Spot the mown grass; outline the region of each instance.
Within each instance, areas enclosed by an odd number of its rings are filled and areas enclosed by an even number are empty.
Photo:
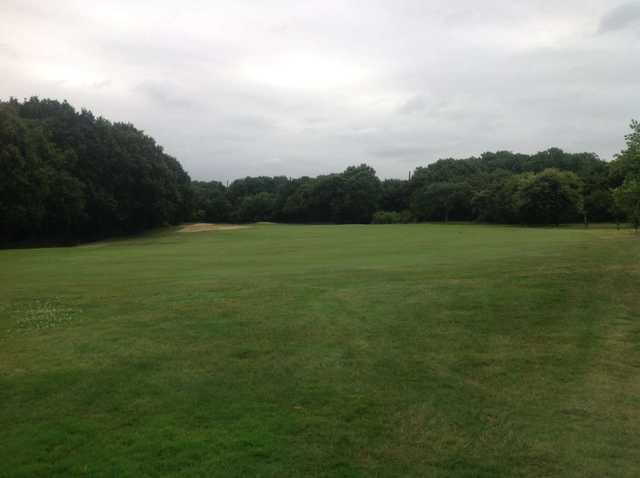
[[[180,234],[170,231],[136,238],[69,248],[0,251],[0,476],[267,476],[636,477],[640,469],[640,239],[629,232],[610,229],[537,229],[454,225],[336,226],[269,226],[241,230]]]

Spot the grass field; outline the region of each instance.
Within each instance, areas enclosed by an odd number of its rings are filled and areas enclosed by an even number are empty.
[[[541,229],[453,225],[337,226],[262,226],[247,229],[186,234],[165,231],[136,238],[70,248],[0,250],[0,476],[251,476],[634,477],[640,474],[640,239],[628,230],[563,228]]]

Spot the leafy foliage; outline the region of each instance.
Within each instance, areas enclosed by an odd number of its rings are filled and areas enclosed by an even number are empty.
[[[379,211],[374,214],[372,220],[372,224],[402,224],[414,222],[413,216],[409,210],[405,210],[401,212],[391,211]]]
[[[527,174],[517,192],[515,199],[519,214],[523,221],[530,224],[546,224],[550,223],[558,225],[563,221],[570,221],[578,216],[582,211],[583,206],[581,193],[582,183],[576,174],[571,172],[562,172],[556,169],[546,169],[538,174]]]
[[[632,224],[636,231],[640,228],[640,179],[628,178],[621,186],[615,189],[613,194],[616,205],[619,209],[624,212]]]
[[[190,213],[190,179],[176,160],[163,152],[153,139],[129,124],[112,123],[83,110],[79,113],[67,103],[34,98],[21,103],[14,99],[0,104],[0,240],[46,239],[69,240],[135,232],[165,224],[175,224],[187,219]]]
[[[615,160],[611,162],[610,169],[611,179],[615,186],[621,185],[627,177],[640,178],[640,122],[634,120],[631,124],[631,133],[625,136],[626,142],[626,149],[616,156]]]
[[[243,197],[235,214],[235,218],[240,222],[245,222],[268,221],[272,219],[273,212],[274,208],[275,198],[274,194],[266,192],[258,192],[260,193],[250,195]]]
[[[640,123],[632,122],[626,148],[610,164],[589,153],[569,153],[553,148],[531,155],[500,151],[464,159],[442,159],[416,170],[408,180],[378,178],[374,169],[365,164],[349,167],[341,173],[297,178],[260,176],[237,179],[227,186],[217,181],[191,181],[180,165],[149,137],[130,124],[112,123],[85,110],[77,112],[68,103],[32,98],[21,103],[13,99],[0,104],[0,241],[31,239],[82,239],[134,232],[165,224],[175,224],[183,221],[234,222],[276,221],[299,223],[352,223],[426,221],[469,221],[522,224],[558,224],[562,222],[618,220],[623,217],[634,220],[632,179],[640,179]]]
[[[232,206],[227,194],[227,190],[223,184],[217,181],[204,182],[200,181],[191,182],[193,207],[192,214],[193,219],[200,222],[226,222],[230,220],[232,213]]]

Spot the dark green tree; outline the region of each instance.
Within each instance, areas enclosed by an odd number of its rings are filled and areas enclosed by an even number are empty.
[[[0,103],[0,240],[7,241],[25,240],[70,241],[127,233],[167,224],[175,224],[187,219],[191,215],[190,179],[176,160],[163,152],[154,140],[129,124],[113,123],[101,118],[96,118],[88,111],[77,112],[66,102],[34,98],[21,102],[13,99]]]
[[[466,207],[470,202],[470,191],[465,183],[443,182],[435,182],[417,191],[414,195],[412,203],[412,209],[414,216],[420,220],[442,220],[447,223],[450,219],[453,211]]]
[[[340,223],[370,223],[374,212],[378,209],[382,194],[382,186],[373,168],[364,164],[348,167],[340,176],[340,183],[337,189],[337,193],[332,202],[332,216],[334,221]]]
[[[625,136],[626,144],[626,149],[617,155],[610,165],[610,171],[611,181],[614,187],[621,185],[627,178],[640,178],[640,122],[633,120],[630,126],[632,131]]]
[[[191,185],[192,191],[192,216],[193,220],[201,222],[227,222],[231,220],[232,210],[231,202],[227,198],[227,191],[224,185],[217,181],[204,182],[202,181],[192,181]]]
[[[637,232],[640,226],[640,179],[630,177],[625,180],[623,184],[614,190],[613,194],[616,206],[619,210],[623,212],[634,228]]]
[[[410,194],[409,181],[398,179],[387,179],[381,182],[382,192],[380,206],[383,211],[399,211],[408,210],[410,206]]]
[[[275,202],[275,196],[273,193],[261,192],[256,194],[245,196],[241,201],[236,213],[236,219],[240,222],[250,222],[269,221],[273,218]]]
[[[526,175],[517,195],[517,205],[522,221],[528,224],[552,224],[557,226],[563,221],[571,221],[581,216],[583,207],[582,188],[582,182],[576,174],[555,169],[546,169],[540,173],[532,175]]]

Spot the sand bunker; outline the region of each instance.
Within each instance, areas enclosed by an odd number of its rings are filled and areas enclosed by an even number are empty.
[[[251,226],[238,225],[224,224],[202,223],[196,223],[183,226],[178,232],[185,232],[189,233],[209,231],[219,231],[228,230],[245,229]]]

